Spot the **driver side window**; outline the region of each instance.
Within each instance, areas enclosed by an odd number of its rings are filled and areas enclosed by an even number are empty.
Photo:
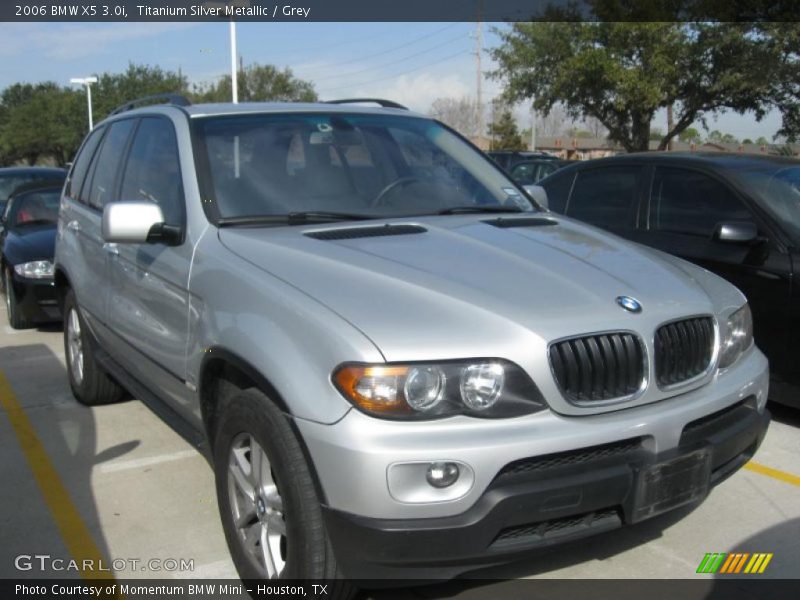
[[[147,200],[159,204],[167,224],[176,225],[182,223],[184,197],[176,136],[172,124],[167,120],[159,118],[142,118],[130,151],[122,183],[121,200]]]

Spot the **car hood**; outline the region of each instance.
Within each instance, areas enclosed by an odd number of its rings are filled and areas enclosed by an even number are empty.
[[[515,227],[493,226],[494,218],[481,215],[420,218],[391,221],[423,227],[424,233],[325,240],[309,237],[308,233],[375,227],[375,223],[273,228],[219,229],[220,242],[240,257],[296,287],[333,310],[370,338],[388,361],[495,356],[517,344],[542,343],[567,336],[613,329],[633,329],[650,336],[656,323],[689,315],[712,314],[743,301],[736,289],[707,272],[564,217],[547,214],[550,224]],[[637,299],[645,309],[639,314],[628,313],[615,302],[623,294]]]
[[[52,260],[54,255],[56,228],[55,224],[31,225],[9,230],[4,243],[4,253],[8,260],[14,264],[36,260]]]

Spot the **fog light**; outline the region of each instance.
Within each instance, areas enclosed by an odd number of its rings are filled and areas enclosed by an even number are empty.
[[[460,473],[459,467],[456,463],[446,462],[436,462],[429,465],[426,475],[426,478],[429,484],[436,488],[444,488],[453,484],[458,480]]]

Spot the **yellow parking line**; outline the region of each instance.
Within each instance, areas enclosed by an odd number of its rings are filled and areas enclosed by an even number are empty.
[[[771,477],[796,486],[800,486],[800,477],[786,472],[762,465],[762,464],[750,461],[744,467],[745,469],[767,476]]]
[[[115,579],[110,571],[91,570],[91,566],[98,567],[102,564],[108,564],[106,560],[101,561],[102,555],[80,515],[58,473],[48,456],[31,423],[18,401],[6,378],[4,373],[0,370],[0,404],[5,411],[13,428],[20,446],[69,552],[78,565],[82,577],[86,579]]]

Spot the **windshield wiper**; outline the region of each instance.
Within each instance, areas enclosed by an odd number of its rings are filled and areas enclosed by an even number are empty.
[[[449,215],[467,213],[512,213],[523,212],[522,208],[515,206],[494,206],[490,205],[486,206],[472,205],[462,206],[452,207],[438,211],[437,215]]]
[[[258,215],[221,218],[216,224],[220,227],[226,227],[256,225],[280,225],[284,224],[291,225],[296,225],[337,221],[352,221],[374,219],[378,216],[360,214],[326,211],[300,211],[281,215]]]

